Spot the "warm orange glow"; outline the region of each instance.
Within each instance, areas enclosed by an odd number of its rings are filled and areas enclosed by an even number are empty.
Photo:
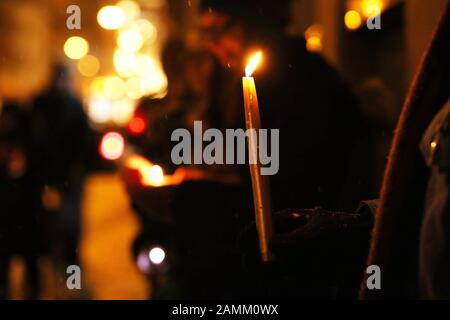
[[[43,191],[41,196],[42,204],[44,208],[51,211],[56,210],[61,207],[61,195],[57,189],[52,187],[46,186]]]
[[[138,17],[141,13],[141,11],[139,5],[135,2],[131,0],[122,0],[117,3],[117,7],[121,8],[125,16],[126,20],[131,21],[132,21]]]
[[[245,70],[246,77],[251,77],[256,68],[260,62],[262,57],[262,53],[263,52],[259,51],[258,52],[251,56]]]
[[[145,158],[141,156],[137,155],[133,155],[127,158],[125,163],[126,167],[127,167],[131,169],[139,170],[139,171],[148,167],[148,168],[152,166],[153,164]]]
[[[105,159],[110,160],[117,160],[123,155],[125,147],[125,142],[123,136],[116,132],[109,132],[104,135],[100,143],[100,147],[99,149],[100,153]]]
[[[363,15],[367,18],[371,16],[380,14],[383,10],[384,6],[383,0],[363,0],[361,6]]]
[[[79,71],[82,75],[87,77],[91,77],[96,75],[100,68],[100,64],[98,58],[93,55],[87,55],[78,61],[78,62],[77,66]]]
[[[141,98],[143,94],[142,95],[141,88],[141,80],[140,78],[135,76],[130,78],[126,80],[125,85],[125,93],[127,97],[133,100],[136,100]]]
[[[158,165],[154,165],[149,168],[145,168],[141,174],[143,173],[141,182],[145,185],[154,186],[159,186],[163,185],[164,179],[164,173],[162,168]]]
[[[117,49],[113,56],[113,62],[116,72],[122,77],[126,78],[130,77],[134,75],[138,72],[138,60],[136,54],[132,52],[129,52],[122,50]]]
[[[64,51],[67,57],[74,60],[78,60],[82,58],[88,53],[89,49],[89,45],[87,41],[83,38],[78,36],[73,36],[69,38],[65,41],[64,47]]]
[[[145,119],[144,119],[140,116],[134,116],[130,121],[128,125],[129,132],[135,135],[137,135],[141,134],[145,131],[146,127],[146,124]]]
[[[345,15],[344,19],[346,27],[350,30],[354,30],[358,29],[361,25],[362,24],[362,20],[361,16],[358,12],[354,10],[349,10]]]
[[[125,98],[126,99],[123,99],[111,101],[110,106],[110,110],[111,120],[116,124],[120,126],[125,126],[130,120],[133,116],[135,110],[134,109],[134,105],[133,101],[130,100]]]
[[[315,52],[313,53],[321,52],[323,48],[322,40],[324,36],[324,29],[322,25],[318,24],[314,24],[312,25],[306,29],[305,33],[306,45],[306,49],[310,52]]]
[[[97,20],[100,26],[105,29],[110,30],[115,30],[120,28],[125,22],[126,17],[123,9],[117,6],[105,6],[99,10],[97,16]]]
[[[183,174],[177,170],[173,175],[165,175],[163,169],[158,165],[154,164],[145,158],[141,156],[137,155],[132,155],[125,160],[125,166],[129,169],[138,170],[140,177],[140,182],[143,186],[154,187],[158,187],[176,185],[181,184],[186,174]]]
[[[321,52],[322,50],[322,42],[320,38],[316,36],[313,36],[309,38],[308,37],[306,47],[309,52]]]
[[[117,39],[117,44],[120,49],[126,52],[136,52],[140,50],[144,43],[144,40],[142,36],[139,31],[131,28],[126,29],[120,30]]]
[[[117,100],[123,97],[125,93],[125,83],[123,79],[117,76],[109,76],[104,79],[103,88],[103,95],[108,99],[113,100]]]

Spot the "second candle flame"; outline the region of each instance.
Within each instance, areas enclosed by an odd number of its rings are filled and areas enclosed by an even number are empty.
[[[245,70],[246,77],[251,77],[253,73],[258,65],[262,57],[262,53],[260,50],[250,57],[250,58]]]

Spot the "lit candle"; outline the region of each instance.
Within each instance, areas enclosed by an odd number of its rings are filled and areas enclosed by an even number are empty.
[[[251,57],[245,69],[246,75],[243,79],[243,88],[246,124],[246,129],[255,133],[249,135],[248,142],[248,147],[250,168],[252,183],[255,218],[258,233],[262,262],[269,262],[272,258],[268,245],[273,233],[273,229],[271,215],[271,211],[270,194],[268,176],[261,176],[261,165],[258,156],[258,147],[257,136],[261,127],[260,116],[255,84],[252,74],[262,57],[262,53],[260,51]]]

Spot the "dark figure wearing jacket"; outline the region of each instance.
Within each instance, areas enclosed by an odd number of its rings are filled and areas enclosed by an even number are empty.
[[[283,267],[287,267],[300,278],[305,270],[305,262],[314,259],[315,263],[307,268],[309,278],[322,279],[325,270],[335,270],[330,275],[329,283],[355,288],[360,281],[360,297],[364,299],[419,298],[435,299],[450,298],[450,278],[448,274],[450,263],[450,249],[448,245],[450,234],[449,186],[450,148],[449,132],[450,114],[450,58],[450,5],[447,1],[442,18],[419,68],[405,103],[397,127],[384,177],[379,201],[363,202],[356,213],[346,213],[330,212],[320,208],[308,210],[287,210],[274,215],[278,232],[270,245]],[[369,278],[366,267],[374,265],[381,271],[381,288],[377,289],[367,285]]]
[[[86,153],[86,140],[89,130],[81,102],[69,91],[69,73],[64,65],[56,65],[48,88],[34,99],[32,115],[33,145],[33,159],[37,167],[36,186],[42,194],[43,202],[43,211],[57,213],[52,215],[43,214],[49,221],[44,222],[48,228],[49,244],[55,250],[57,255],[61,255],[61,262],[64,266],[64,271],[68,264],[77,264],[78,245],[80,230],[80,207],[83,183],[86,169],[85,159]]]
[[[38,297],[40,289],[37,258],[40,253],[40,241],[37,209],[35,205],[38,198],[33,183],[33,174],[34,170],[30,155],[30,143],[29,116],[18,103],[5,101],[0,108],[0,299],[11,298],[8,278],[12,256],[22,257],[26,268],[24,288],[26,298],[33,299]]]
[[[262,51],[262,63],[254,72],[263,129],[279,129],[280,135],[279,152],[279,171],[270,178],[274,208],[279,210],[288,207],[324,205],[334,208],[368,195],[364,193],[364,185],[359,185],[351,190],[342,190],[348,176],[348,161],[351,153],[367,134],[363,116],[356,100],[336,71],[319,55],[308,52],[304,38],[286,36],[283,32],[287,22],[290,1],[226,1],[204,0],[202,6],[201,24],[204,35],[203,41],[208,50],[214,54],[222,66],[222,86],[219,90],[217,101],[213,106],[216,121],[213,127],[220,128],[245,128],[245,118],[242,94],[242,79],[247,58],[258,49]],[[243,175],[248,175],[248,165],[241,165]],[[359,161],[360,166],[370,167],[368,161]]]
[[[353,190],[345,191],[348,159],[360,136],[364,136],[365,126],[357,103],[338,74],[321,56],[307,52],[305,39],[287,37],[282,33],[286,22],[283,14],[289,7],[289,1],[246,0],[214,1],[204,0],[202,4],[201,25],[203,35],[202,43],[215,57],[221,68],[215,80],[220,85],[211,89],[211,104],[207,111],[209,127],[220,129],[245,129],[245,119],[242,86],[242,80],[247,56],[257,50],[263,51],[263,63],[254,73],[262,121],[262,129],[280,129],[279,158],[279,172],[270,178],[274,210],[289,207],[307,207],[321,204],[331,208],[337,208],[341,201],[354,202],[364,195],[362,185],[353,185]],[[218,298],[268,296],[253,282],[259,278],[242,269],[241,258],[235,241],[242,228],[253,217],[253,213],[247,208],[251,206],[251,189],[248,164],[242,165],[217,165],[206,170],[222,167],[240,176],[243,183],[239,187],[193,183],[186,183],[179,188],[173,211],[177,254],[177,260],[170,268],[182,284],[181,297],[198,298]],[[362,165],[370,165],[365,161],[356,161]],[[288,291],[284,290],[284,296],[289,295]]]

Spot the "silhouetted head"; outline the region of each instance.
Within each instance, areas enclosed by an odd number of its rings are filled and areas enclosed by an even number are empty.
[[[65,64],[61,63],[56,63],[53,67],[51,74],[50,87],[55,89],[64,90],[69,90],[70,86],[70,72],[68,68]]]
[[[204,42],[207,48],[218,58],[222,65],[234,67],[241,62],[243,56],[249,48],[256,45],[264,39],[282,34],[289,21],[290,9],[291,0],[207,0],[201,0],[201,15],[200,24]]]

